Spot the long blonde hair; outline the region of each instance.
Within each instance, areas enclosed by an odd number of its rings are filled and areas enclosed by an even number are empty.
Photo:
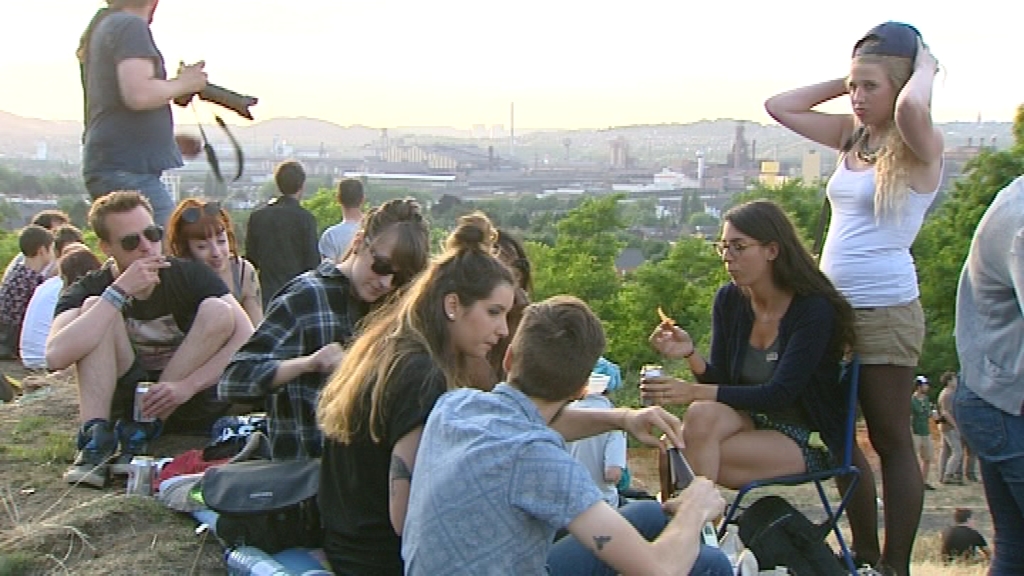
[[[880,221],[892,217],[899,217],[909,195],[909,168],[921,162],[906,143],[895,125],[894,118],[891,118],[882,135],[883,142],[874,165],[876,182],[874,200],[874,211],[876,220]],[[894,89],[894,110],[896,99],[908,81],[913,71],[913,61],[908,58],[874,54],[857,54],[855,61],[879,65],[884,69]],[[858,123],[856,129],[844,149],[844,152],[849,152],[866,143],[869,135],[866,127]]]
[[[447,239],[445,252],[432,261],[427,270],[415,279],[401,298],[390,302],[365,319],[362,331],[348,351],[342,363],[329,380],[319,400],[317,414],[319,424],[326,436],[343,443],[348,443],[366,433],[375,444],[383,440],[388,415],[384,413],[383,406],[396,377],[412,355],[428,354],[434,367],[421,377],[425,380],[441,375],[450,389],[467,385],[465,359],[451,344],[449,329],[451,322],[444,309],[444,297],[454,293],[464,307],[490,296],[495,287],[503,283],[512,286],[513,280],[510,270],[490,253],[497,234],[486,216],[478,212],[460,218],[457,228]]]

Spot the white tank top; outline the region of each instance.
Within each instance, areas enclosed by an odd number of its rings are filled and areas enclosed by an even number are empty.
[[[923,222],[925,214],[936,196],[937,190],[927,194],[911,192],[900,214],[886,217],[883,221],[876,221],[874,213],[875,167],[860,171],[849,170],[844,155],[829,181],[826,191],[832,212],[828,233],[823,247],[820,267],[854,308],[869,308],[901,305],[914,301],[919,295],[917,276],[910,248]]]

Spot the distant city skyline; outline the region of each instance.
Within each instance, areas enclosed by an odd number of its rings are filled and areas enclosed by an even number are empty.
[[[442,126],[470,130],[475,125],[510,127],[509,106],[514,101],[516,130],[547,128],[575,129],[644,124],[681,123],[718,118],[771,122],[761,104],[770,94],[845,74],[853,42],[874,24],[890,19],[911,22],[921,30],[944,69],[936,81],[933,115],[936,121],[1010,121],[1024,97],[1024,77],[1013,70],[1017,14],[994,0],[955,4],[940,11],[933,2],[864,0],[856,4],[790,0],[772,4],[753,1],[688,3],[644,0],[606,5],[575,0],[526,0],[505,4],[447,0],[430,3],[393,0],[309,0],[292,4],[274,0],[161,0],[152,30],[172,75],[178,61],[206,60],[211,81],[261,98],[253,111],[257,119],[306,116],[350,126]],[[0,80],[0,110],[28,117],[80,121],[82,106],[75,49],[82,30],[102,1],[34,0],[0,7]],[[194,123],[192,111],[174,108],[179,122]],[[843,98],[822,108],[829,111],[849,111]]]

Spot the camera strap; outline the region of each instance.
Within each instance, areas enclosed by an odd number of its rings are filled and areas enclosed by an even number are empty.
[[[197,124],[203,142],[203,146],[207,161],[213,174],[217,181],[223,183],[224,178],[220,169],[219,160],[213,147],[209,142],[193,101],[191,106],[196,117]],[[232,181],[237,181],[242,177],[244,166],[244,153],[238,141],[220,116],[215,114],[214,117],[216,122],[228,137],[234,149],[237,166],[235,176]]]

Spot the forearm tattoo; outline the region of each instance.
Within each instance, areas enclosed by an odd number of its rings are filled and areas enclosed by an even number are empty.
[[[593,539],[597,550],[599,551],[603,550],[604,546],[612,540],[612,536],[594,536]]]

